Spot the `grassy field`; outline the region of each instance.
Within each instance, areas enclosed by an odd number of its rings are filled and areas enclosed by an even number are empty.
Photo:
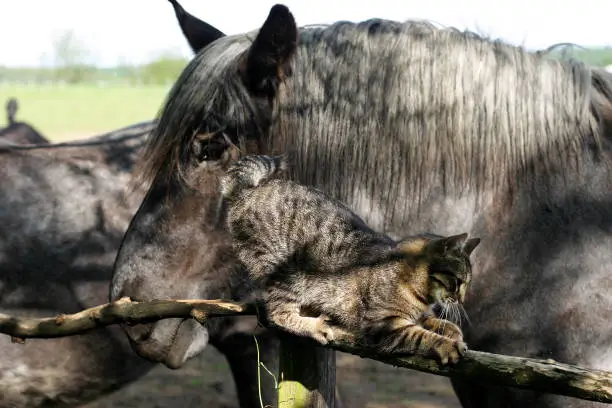
[[[54,141],[70,140],[94,135],[146,120],[150,120],[155,117],[169,90],[170,86],[112,86],[98,87],[94,85],[58,86],[47,85],[41,86],[22,86],[0,85],[0,102],[3,109],[8,97],[17,97],[19,102],[18,120],[30,123],[44,135]],[[4,126],[4,113],[0,125]]]

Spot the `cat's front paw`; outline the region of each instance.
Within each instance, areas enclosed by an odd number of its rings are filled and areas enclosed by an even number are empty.
[[[450,321],[429,316],[422,321],[422,327],[428,330],[440,335],[456,341],[463,342],[463,334],[460,328],[454,323]]]
[[[434,351],[439,360],[442,365],[453,364],[457,363],[462,356],[466,353],[467,349],[467,345],[462,341],[456,341],[445,338],[434,347],[433,348],[433,352]]]
[[[328,320],[325,316],[320,316],[317,321],[314,332],[312,333],[312,337],[318,342],[323,345],[325,345],[334,340],[334,335],[332,327],[329,325]]]
[[[441,335],[457,342],[463,342],[463,335],[461,329],[455,324],[451,322],[446,322],[442,327],[442,331]]]

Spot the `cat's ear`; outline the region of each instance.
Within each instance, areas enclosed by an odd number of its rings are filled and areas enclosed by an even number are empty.
[[[455,235],[437,239],[431,242],[430,245],[440,252],[445,253],[448,251],[462,247],[465,240],[467,239],[468,235],[466,232],[461,234]]]
[[[476,238],[472,238],[467,241],[464,246],[464,251],[467,253],[468,257],[479,244],[481,241],[481,239],[477,237]]]

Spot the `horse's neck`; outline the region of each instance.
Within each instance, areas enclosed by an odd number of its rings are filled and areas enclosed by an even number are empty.
[[[473,194],[453,195],[446,195],[439,191],[433,191],[419,203],[416,199],[407,198],[403,201],[391,202],[382,197],[377,199],[368,195],[364,190],[357,189],[347,195],[337,198],[346,204],[356,213],[372,228],[377,231],[382,232],[396,239],[409,235],[427,231],[450,235],[465,232],[471,231],[478,220],[488,209],[492,200],[490,194],[478,198]]]

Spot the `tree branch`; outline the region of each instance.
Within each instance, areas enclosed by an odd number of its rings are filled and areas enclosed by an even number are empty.
[[[147,302],[133,302],[126,297],[113,302],[83,310],[77,313],[68,315],[64,314],[48,318],[19,318],[0,314],[0,332],[11,336],[17,341],[21,342],[26,338],[55,338],[81,334],[96,328],[123,323],[130,325],[138,323],[145,323],[170,318],[187,318],[191,317],[203,323],[207,317],[212,317],[251,314],[255,314],[255,307],[251,305],[221,300],[158,300]]]
[[[442,366],[434,360],[415,356],[399,357],[378,354],[357,344],[350,333],[334,332],[335,340],[328,346],[334,349],[397,366],[448,377],[464,377],[477,382],[520,388],[612,404],[612,373],[559,363],[552,360],[541,360],[501,355],[470,350],[455,366]],[[121,323],[130,324],[150,322],[168,318],[194,318],[202,323],[209,317],[256,314],[256,307],[252,305],[222,300],[176,300],[141,302],[133,302],[128,298],[123,298],[115,302],[98,306],[73,314],[47,318],[19,318],[0,314],[0,332],[11,336],[15,342],[23,342],[25,338],[51,338],[69,336],[86,332],[96,328]]]
[[[372,359],[395,366],[412,369],[432,374],[449,377],[462,377],[477,382],[532,390],[540,392],[567,396],[587,400],[612,404],[612,372],[591,369],[557,362],[551,359],[546,360],[518,357],[468,350],[465,356],[454,366],[442,366],[435,360],[417,356],[399,357],[378,354],[357,345],[350,334],[334,332],[335,340],[330,346],[337,350]]]

